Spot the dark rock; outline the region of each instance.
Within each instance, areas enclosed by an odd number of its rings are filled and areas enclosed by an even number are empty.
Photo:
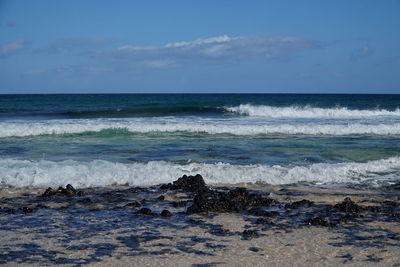
[[[136,213],[140,215],[150,215],[148,216],[153,215],[155,214],[150,210],[152,209],[147,208],[143,208],[139,210],[136,212]]]
[[[61,191],[61,195],[62,194],[66,196],[74,196],[76,195],[76,191],[73,187],[72,185],[68,184],[67,185],[65,189],[61,187],[60,189],[59,187],[59,191]]]
[[[22,207],[21,209],[23,213],[29,213],[33,212],[33,209],[29,207]]]
[[[330,226],[330,224],[326,219],[319,217],[315,217],[311,219],[306,221],[306,225],[307,224],[315,226],[326,226],[324,227]]]
[[[358,213],[362,211],[363,209],[362,207],[356,204],[348,197],[346,197],[343,202],[339,203],[334,206],[334,208],[343,212],[350,213]]]
[[[165,197],[166,196],[162,195],[158,197],[157,200],[162,201],[166,200],[165,199]]]
[[[45,191],[41,196],[43,197],[58,196],[73,196],[77,195],[77,191],[76,190],[72,185],[69,184],[65,187],[67,188],[60,187],[56,190],[55,190],[50,187],[47,189]],[[83,195],[83,192],[79,191],[82,192],[78,195]]]
[[[259,252],[261,249],[262,248],[254,247],[250,247],[249,250],[253,252]]]
[[[248,200],[248,204],[249,208],[254,207],[267,207],[272,206],[278,203],[279,202],[270,198],[255,194],[249,194]]]
[[[264,218],[259,218],[254,222],[257,224],[265,224],[270,222],[266,219]]]
[[[347,222],[352,220],[354,219],[354,215],[350,214],[346,214],[344,215],[339,217],[337,221],[337,223],[347,223]]]
[[[78,193],[77,192],[74,187],[70,184],[67,184],[66,189],[67,190],[73,193],[74,194]]]
[[[192,192],[208,191],[208,188],[205,183],[203,177],[199,174],[198,174],[194,176],[190,176],[184,175],[180,178],[172,183],[162,185],[159,189],[178,190],[184,190]]]
[[[139,202],[135,201],[129,203],[125,206],[130,207],[140,207],[141,205]]]
[[[175,201],[177,202],[172,202],[173,207],[186,207],[186,206],[188,202],[189,201]]]
[[[248,229],[247,229],[243,231],[242,234],[244,238],[249,238],[258,237],[258,233],[256,231]]]
[[[380,207],[376,206],[369,206],[365,207],[365,210],[372,212],[381,212],[382,210]]]
[[[276,217],[280,215],[280,213],[276,211],[266,211],[258,208],[254,208],[250,210],[249,209],[249,213],[256,216],[274,217]]]
[[[84,192],[82,191],[78,191],[77,194],[77,196],[84,196]]]
[[[229,230],[222,227],[219,225],[215,225],[217,226],[213,226],[210,230],[209,233],[217,236],[226,236],[231,235],[231,232]]]
[[[75,196],[76,194],[75,192],[69,189],[63,189],[61,193],[63,194],[61,195],[68,196]]]
[[[40,196],[45,197],[52,196],[57,194],[57,190],[55,190],[50,187],[48,188],[47,188],[43,194]]]
[[[297,209],[301,207],[308,207],[313,205],[314,203],[314,202],[304,199],[303,200],[292,202],[294,203],[289,203],[285,205],[285,209]]]
[[[57,190],[56,195],[65,196],[74,196],[76,195],[76,191],[75,190],[71,185],[67,185],[67,188],[64,188],[60,186]]]
[[[163,210],[160,215],[163,217],[170,217],[172,215],[170,211],[166,210]]]
[[[246,188],[237,188],[227,192],[213,191],[203,191],[197,193],[193,200],[193,205],[188,208],[187,211],[190,214],[194,213],[209,212],[237,212],[251,208],[256,207],[267,206],[271,206],[277,203],[275,200],[269,198],[254,194],[249,193]]]

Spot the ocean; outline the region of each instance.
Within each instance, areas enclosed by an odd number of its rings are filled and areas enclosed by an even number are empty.
[[[69,183],[79,188],[113,186],[118,185],[147,186],[170,182],[185,174],[202,174],[207,184],[239,184],[244,183],[277,185],[296,184],[323,186],[382,187],[398,182],[400,178],[400,95],[258,94],[68,94],[64,95],[0,95],[0,188],[51,187],[64,186]]]

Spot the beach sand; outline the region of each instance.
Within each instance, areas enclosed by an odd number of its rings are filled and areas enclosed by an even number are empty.
[[[326,188],[303,185],[283,186],[255,185],[241,184],[250,192],[277,201],[270,206],[229,212],[214,211],[188,214],[187,210],[197,193],[184,190],[169,190],[156,187],[141,188],[124,186],[109,188],[83,188],[84,196],[65,196],[39,197],[45,190],[40,188],[4,189],[0,190],[0,263],[9,266],[41,266],[58,264],[68,266],[90,265],[97,266],[334,266],[345,264],[349,266],[400,266],[400,229],[399,190],[395,189]],[[349,196],[357,210],[342,210],[335,204],[342,203]],[[217,185],[211,190],[227,192],[232,189],[231,185]],[[172,216],[160,216],[162,210],[169,210]],[[151,208],[151,214],[146,215],[142,208]],[[296,202],[305,199],[313,202]],[[254,212],[261,210],[265,213]]]

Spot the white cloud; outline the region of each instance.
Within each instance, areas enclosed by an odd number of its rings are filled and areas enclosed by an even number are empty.
[[[216,62],[224,62],[253,59],[255,58],[270,59],[286,58],[303,51],[318,48],[316,42],[293,37],[281,36],[264,36],[242,37],[230,37],[225,35],[204,39],[200,38],[192,41],[185,41],[170,43],[160,46],[138,46],[126,45],[110,51],[99,51],[91,53],[92,57],[113,59],[121,61],[121,60],[142,65],[153,66],[159,66],[159,64],[152,64],[152,62],[162,62],[162,67],[171,64],[181,64],[187,62],[205,62],[209,61]]]
[[[1,45],[0,46],[0,57],[6,57],[10,55],[14,54],[22,50],[26,47],[26,42],[23,40],[19,39],[12,42]]]
[[[200,38],[193,41],[184,42],[186,41],[171,43],[169,43],[165,46],[168,47],[184,47],[208,44],[213,43],[219,43],[228,42],[232,40],[233,39],[226,35],[222,35],[224,36],[213,37],[205,39]]]
[[[262,59],[267,60],[283,58],[287,58],[298,53],[309,50],[315,49],[321,47],[315,42],[293,37],[279,36],[230,37],[226,35],[207,38],[200,38],[190,41],[173,42],[158,46],[145,46],[123,45],[113,48],[103,48],[100,50],[83,53],[80,55],[89,56],[98,60],[85,65],[63,66],[40,71],[34,70],[23,73],[28,76],[51,75],[103,75],[107,73],[119,73],[142,68],[157,69],[162,69],[192,64],[212,63],[217,64],[229,63],[254,59]],[[96,47],[120,42],[119,40],[109,39],[71,38],[56,41],[41,51],[52,52],[74,51],[76,50],[81,51],[85,49],[90,50]]]

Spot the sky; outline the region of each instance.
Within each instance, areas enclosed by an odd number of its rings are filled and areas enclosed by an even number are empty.
[[[198,0],[143,1],[61,0],[0,0],[0,93],[6,94],[21,93],[396,93],[400,93],[400,0],[301,0],[241,0]]]

